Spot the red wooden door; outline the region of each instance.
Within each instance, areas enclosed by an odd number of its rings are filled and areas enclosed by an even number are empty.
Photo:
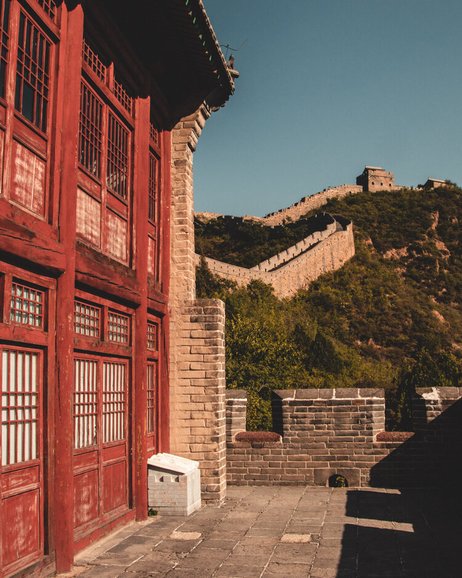
[[[0,542],[0,575],[7,576],[33,563],[42,557],[44,548],[43,483],[44,476],[43,465],[43,367],[42,352],[34,349],[0,345],[1,403],[2,426],[1,435]]]
[[[126,511],[129,505],[128,406],[128,361],[118,359],[109,359],[87,355],[77,355],[75,359],[74,382],[74,447],[75,503],[74,524],[77,539],[92,531],[110,519],[119,515]]]

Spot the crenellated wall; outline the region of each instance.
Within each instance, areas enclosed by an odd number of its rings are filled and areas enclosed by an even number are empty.
[[[246,286],[251,280],[259,280],[273,286],[275,294],[280,298],[293,296],[299,290],[305,288],[321,275],[341,268],[355,254],[353,226],[350,222],[342,226],[336,219],[323,230],[314,233],[295,245],[250,269],[229,264],[206,257],[205,260],[211,272],[234,282],[239,286]],[[196,255],[196,264],[200,263],[200,257]]]
[[[363,191],[363,187],[355,184],[346,184],[327,188],[322,191],[309,196],[305,196],[291,206],[269,214],[262,218],[264,224],[273,226],[282,224],[289,221],[296,221],[309,212],[316,210],[326,204],[329,200],[334,199],[342,198],[351,194],[359,193]]]
[[[385,397],[383,389],[319,389],[285,390],[274,392],[273,403],[273,421],[278,434],[270,432],[239,432],[246,406],[246,393],[239,390],[228,390],[227,395],[227,422],[229,426],[227,440],[227,478],[230,485],[328,485],[330,477],[336,474],[345,476],[350,486],[372,486],[401,488],[422,486],[431,487],[458,484],[462,443],[462,387],[418,389],[412,400],[412,411],[415,423],[414,432],[385,432]]]

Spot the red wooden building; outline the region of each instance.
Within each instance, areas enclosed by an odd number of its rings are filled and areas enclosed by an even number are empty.
[[[232,83],[200,0],[134,0],[130,3],[109,1],[0,0],[0,371],[1,375],[0,576],[69,570],[75,552],[124,522],[147,517],[146,457],[152,452],[169,450],[168,356],[169,254],[169,215],[171,147],[170,131],[180,118],[195,111],[205,100],[210,107],[222,105],[232,92]]]

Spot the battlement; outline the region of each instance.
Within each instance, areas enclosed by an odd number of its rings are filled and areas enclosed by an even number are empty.
[[[328,485],[332,476],[339,475],[346,477],[349,486],[372,486],[398,488],[413,487],[434,487],[457,482],[454,472],[448,471],[454,455],[459,456],[462,448],[461,432],[462,400],[462,387],[417,389],[412,399],[413,432],[385,432],[386,398],[384,389],[362,389],[352,388],[282,390],[274,392],[272,401],[274,432],[245,432],[247,396],[245,390],[227,390],[227,469],[228,483],[236,485],[288,485]]]
[[[298,243],[251,268],[236,266],[206,257],[205,260],[211,273],[235,282],[239,286],[246,286],[251,280],[259,280],[273,286],[275,294],[279,297],[290,297],[325,273],[339,269],[347,261],[353,257],[355,253],[353,231],[353,226],[350,221],[325,214],[320,223],[319,229]],[[196,254],[196,265],[200,264],[201,257]]]

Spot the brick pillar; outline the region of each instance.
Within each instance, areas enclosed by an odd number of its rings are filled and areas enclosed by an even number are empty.
[[[461,398],[461,388],[455,387],[432,387],[430,388],[417,388],[412,398],[412,422],[414,431],[419,431],[426,430],[428,424],[438,417],[444,412],[453,404]]]
[[[233,389],[226,392],[226,439],[227,443],[231,443],[234,441],[236,434],[246,430],[247,406],[247,392],[244,390],[239,390]]]
[[[219,502],[225,497],[226,487],[225,379],[224,306],[220,300],[197,300],[195,289],[195,257],[193,191],[193,155],[201,132],[210,113],[203,106],[199,111],[181,121],[175,128],[172,135],[172,202],[171,225],[171,266],[170,289],[171,302],[170,321],[170,405],[171,411],[170,430],[171,452],[200,461],[203,500]]]

